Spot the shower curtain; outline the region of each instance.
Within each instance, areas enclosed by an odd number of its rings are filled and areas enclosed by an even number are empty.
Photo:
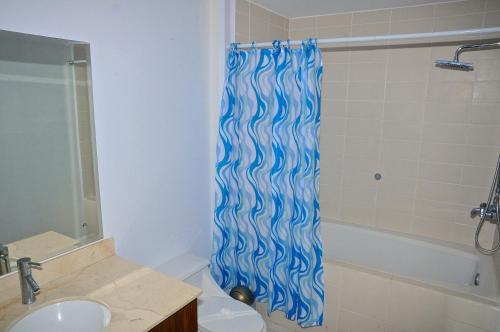
[[[322,325],[324,294],[318,187],[319,183],[319,132],[322,65],[321,53],[314,40],[305,40],[300,48],[294,49],[275,40],[271,49],[238,50],[235,44],[227,54],[226,79],[221,109],[217,150],[215,211],[211,271],[213,276],[222,288],[228,291],[235,286],[242,285],[250,288],[257,301],[268,303],[268,313],[281,309],[288,319],[295,320],[303,327]]]

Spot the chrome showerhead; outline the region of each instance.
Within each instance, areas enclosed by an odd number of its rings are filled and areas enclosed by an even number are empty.
[[[500,48],[500,42],[493,42],[495,43],[467,45],[464,45],[458,48],[455,53],[453,60],[446,60],[440,59],[435,62],[435,65],[438,67],[448,69],[452,69],[466,71],[471,71],[475,69],[472,63],[462,62],[459,59],[460,54],[465,51],[485,49],[494,48]]]
[[[449,69],[453,69],[465,71],[472,71],[474,68],[473,64],[471,63],[464,62],[453,60],[438,59],[437,61],[436,59],[435,65],[438,67]]]

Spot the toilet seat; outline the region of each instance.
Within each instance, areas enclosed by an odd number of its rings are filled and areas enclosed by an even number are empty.
[[[198,315],[199,331],[208,332],[261,332],[266,330],[264,322],[261,316],[255,310],[248,306],[231,298],[213,296],[203,297],[199,297],[198,310]]]

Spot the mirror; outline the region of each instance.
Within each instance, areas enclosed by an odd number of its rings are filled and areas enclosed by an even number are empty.
[[[0,30],[0,245],[0,275],[15,267],[17,258],[29,256],[35,261],[40,261],[102,238],[102,233],[93,120],[90,47],[88,43],[37,36]]]

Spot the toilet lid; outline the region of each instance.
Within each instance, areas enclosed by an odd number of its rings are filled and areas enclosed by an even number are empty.
[[[264,330],[264,323],[262,317],[253,308],[234,299],[216,296],[211,296],[198,299],[198,316],[199,330],[206,332],[260,332]]]

